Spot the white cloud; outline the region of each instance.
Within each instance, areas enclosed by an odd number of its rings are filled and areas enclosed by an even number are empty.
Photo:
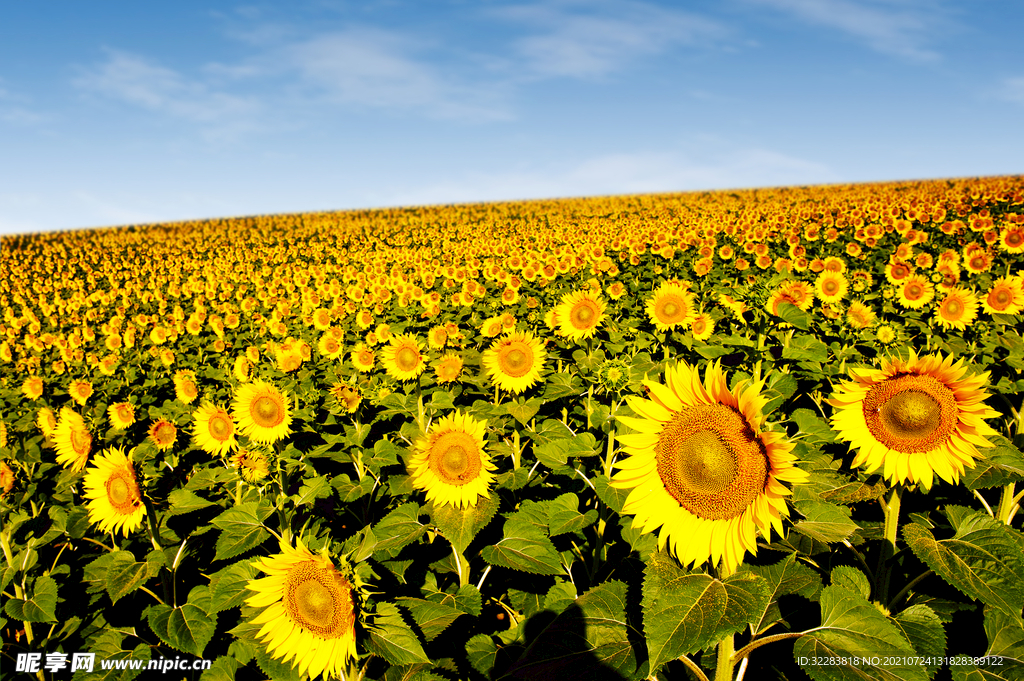
[[[807,23],[838,30],[866,43],[872,50],[916,61],[934,61],[941,57],[926,45],[946,26],[945,14],[934,0],[745,0],[750,3],[769,7],[790,14]]]
[[[162,113],[200,123],[223,123],[237,120],[255,113],[259,106],[255,99],[217,91],[202,81],[189,79],[177,71],[153,63],[142,57],[116,50],[108,50],[108,59],[98,67],[87,69],[73,83],[81,89]]]
[[[537,32],[514,41],[513,46],[517,58],[524,61],[530,74],[543,77],[558,77],[595,78],[620,70],[636,59],[660,53],[676,45],[704,44],[717,41],[729,32],[718,23],[698,16],[637,2],[615,3],[589,2],[581,5],[582,9],[573,8],[574,3],[547,3],[541,4],[512,6],[493,11],[496,16],[528,25]]]

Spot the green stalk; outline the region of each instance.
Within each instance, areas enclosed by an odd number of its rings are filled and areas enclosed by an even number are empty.
[[[1010,483],[1003,487],[998,507],[995,515],[995,519],[1005,524],[1009,524],[1009,520],[1012,509],[1016,503],[1015,494],[1015,483]]]
[[[878,568],[876,572],[876,602],[885,605],[888,600],[888,593],[892,568],[889,562],[896,553],[896,539],[903,486],[897,484],[893,489],[888,503],[884,505],[884,540],[880,552]]]
[[[8,564],[11,568],[15,568],[13,555],[10,546],[7,532],[0,532],[0,546],[1,546]],[[27,643],[32,644],[34,640],[31,623],[27,621],[23,622],[26,635],[26,639]],[[15,594],[16,598],[26,601],[25,594],[20,585],[14,583]]]
[[[735,662],[734,655],[735,650],[734,645],[734,639],[733,635],[729,635],[721,640],[718,645],[715,681],[732,681]],[[725,566],[724,562],[719,570],[719,579],[724,580],[729,577],[733,572]]]

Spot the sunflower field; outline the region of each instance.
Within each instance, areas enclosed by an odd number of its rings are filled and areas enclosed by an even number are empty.
[[[1024,484],[1024,186],[1024,177],[987,178],[518,202],[250,217],[2,238],[0,257],[0,575],[3,678],[152,678],[149,661],[190,661],[160,678],[428,681],[501,679],[993,681],[1024,678]],[[98,660],[91,671],[60,662],[83,652]]]

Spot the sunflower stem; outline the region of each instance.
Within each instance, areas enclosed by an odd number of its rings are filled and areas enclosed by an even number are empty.
[[[728,635],[719,642],[715,677],[715,681],[732,681],[735,662],[734,653],[735,652],[733,635]],[[728,567],[723,559],[718,575],[719,579],[724,581],[728,577],[733,574],[733,570]]]
[[[15,562],[12,553],[9,541],[8,532],[0,532],[0,543],[5,557],[10,568],[15,569]],[[27,643],[31,644],[34,640],[31,623],[27,621],[23,621]],[[14,582],[15,595],[17,599],[25,600],[25,594],[21,586]]]
[[[1015,491],[1015,483],[1010,483],[1003,487],[998,508],[996,512],[995,519],[1005,524],[1009,524],[1009,519],[1011,510],[1015,504],[1016,500],[1014,497]]]
[[[677,659],[684,664],[694,677],[700,681],[709,681],[708,678],[701,668],[691,659],[686,654]],[[652,676],[651,679],[656,678]]]
[[[883,605],[887,602],[891,571],[890,561],[896,553],[896,540],[903,485],[896,485],[893,489],[888,503],[884,507],[884,540],[880,551],[878,568],[876,572],[876,602]]]
[[[513,444],[512,451],[514,470],[517,470],[521,465],[521,444],[520,435],[518,429],[513,430]]]

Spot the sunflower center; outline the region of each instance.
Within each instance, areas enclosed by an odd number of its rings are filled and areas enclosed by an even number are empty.
[[[466,432],[452,431],[440,435],[430,448],[428,459],[430,469],[440,480],[449,485],[462,486],[475,480],[481,472],[482,464],[478,446],[473,437]]]
[[[831,296],[836,295],[839,290],[839,283],[834,280],[830,279],[823,282],[822,290],[826,295]]]
[[[576,328],[588,328],[594,324],[596,320],[596,310],[588,304],[584,303],[573,308],[570,315],[571,321]]]
[[[1012,299],[1012,294],[1007,289],[1001,288],[995,291],[990,295],[989,300],[990,306],[998,310],[1002,310],[1009,306]]]
[[[956,396],[948,387],[933,377],[914,374],[906,374],[885,380],[871,389],[864,398],[863,407],[867,428],[879,442],[890,449],[906,453],[930,451],[950,437],[959,422]]]
[[[498,354],[499,365],[501,370],[505,375],[516,378],[526,375],[531,370],[533,363],[532,358],[532,354],[529,349],[525,344],[518,342],[513,342],[500,350]]]
[[[658,473],[668,493],[684,508],[699,517],[707,519],[728,519],[741,515],[764,490],[768,474],[768,460],[764,447],[742,415],[731,407],[719,403],[682,408],[662,429],[655,450]]]
[[[324,639],[340,638],[350,630],[354,619],[354,611],[349,582],[332,568],[322,567],[315,559],[295,566],[288,573],[283,602],[286,610],[293,621],[301,627]]]
[[[209,431],[211,436],[215,439],[223,442],[228,440],[232,432],[232,423],[224,414],[218,413],[212,416],[209,421]]]
[[[283,422],[283,414],[282,405],[272,396],[264,395],[256,398],[252,405],[251,412],[254,422],[259,426],[265,428],[272,428]]]
[[[395,360],[396,364],[401,371],[410,371],[415,369],[418,365],[420,360],[420,356],[418,352],[412,348],[408,347],[403,347],[396,353]]]
[[[964,312],[964,307],[960,300],[953,299],[947,301],[943,307],[943,311],[947,318],[955,318],[960,316]]]
[[[125,472],[119,471],[106,481],[107,498],[111,505],[118,513],[125,514],[130,514],[135,510],[136,504],[136,496],[134,482],[130,480]]]
[[[607,381],[613,383],[617,382],[622,376],[622,371],[614,366],[613,368],[609,369],[607,373]]]
[[[76,454],[81,455],[86,454],[90,450],[92,437],[88,431],[75,429],[73,428],[70,434],[70,439],[72,447]]]

